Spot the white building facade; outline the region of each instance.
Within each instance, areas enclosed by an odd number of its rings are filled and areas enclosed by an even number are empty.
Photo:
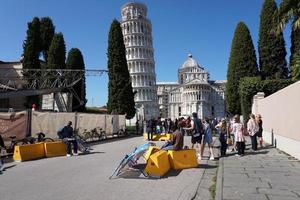
[[[123,34],[126,51],[126,55],[129,72],[131,77],[132,85],[134,92],[136,92],[135,96],[135,100],[137,111],[137,118],[141,120],[147,120],[153,117],[158,117],[159,115],[157,91],[156,80],[154,56],[154,52],[152,42],[152,26],[150,21],[147,17],[147,8],[144,4],[138,3],[128,3],[123,6],[121,10],[122,20],[121,26]]]
[[[189,54],[187,59],[184,63],[178,70],[178,82],[158,82],[158,95],[159,101],[160,115],[164,118],[169,118],[173,119],[177,118],[181,116],[191,116],[193,112],[197,112],[199,117],[202,118],[206,117],[213,118],[220,118],[225,117],[225,104],[224,97],[225,87],[226,81],[217,81],[209,80],[209,73],[193,59],[191,54]]]

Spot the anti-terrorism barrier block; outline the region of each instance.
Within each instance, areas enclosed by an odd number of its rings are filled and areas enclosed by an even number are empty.
[[[194,149],[184,149],[186,150],[181,150],[177,151],[171,150],[168,151],[169,160],[170,162],[171,168],[176,169],[180,169],[193,168],[198,166],[198,164],[196,154],[196,150]]]
[[[172,134],[167,133],[169,134],[165,134],[159,135],[161,136],[157,139],[160,141],[165,141],[173,139],[172,138]]]
[[[62,142],[62,141],[59,141],[55,142],[46,142],[44,143],[45,153],[46,157],[50,157],[65,156],[66,154],[66,147],[65,143]]]
[[[160,150],[160,147],[156,146],[150,146],[149,149],[143,157],[144,157],[145,161],[147,161],[150,157],[150,156]]]
[[[146,168],[145,169],[145,173],[149,174],[151,176],[156,176],[161,177],[166,173],[169,171],[170,167],[169,158],[168,160],[168,155],[167,151],[161,150],[151,155],[147,162]]]
[[[153,134],[153,137],[152,137],[154,141],[158,141],[161,136],[160,134]],[[145,134],[143,135],[145,140],[149,139],[148,138],[148,134],[147,133],[143,133]]]
[[[15,146],[14,151],[13,159],[16,161],[25,161],[37,159],[44,158],[45,156],[44,143],[42,142],[40,143],[30,144],[18,146]]]

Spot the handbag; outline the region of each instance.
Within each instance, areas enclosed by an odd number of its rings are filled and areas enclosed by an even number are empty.
[[[231,146],[232,144],[233,143],[231,138],[227,138],[227,142],[226,140],[227,145]]]

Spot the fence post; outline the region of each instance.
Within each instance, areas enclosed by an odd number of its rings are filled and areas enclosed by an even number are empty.
[[[77,129],[77,125],[78,115],[77,111],[75,111],[75,116],[74,129],[75,131]]]
[[[27,109],[27,131],[26,136],[32,136],[31,129],[32,131],[32,112],[33,114],[32,109]]]

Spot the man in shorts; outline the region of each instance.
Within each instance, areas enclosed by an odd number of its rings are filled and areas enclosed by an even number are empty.
[[[185,128],[185,130],[190,130],[192,131],[191,138],[192,147],[190,148],[194,148],[194,145],[198,143],[199,153],[197,155],[198,159],[201,160],[201,153],[200,155],[201,149],[201,144],[203,132],[203,125],[201,121],[198,117],[196,112],[195,111],[192,115],[193,119],[191,121],[191,126],[189,128]]]

